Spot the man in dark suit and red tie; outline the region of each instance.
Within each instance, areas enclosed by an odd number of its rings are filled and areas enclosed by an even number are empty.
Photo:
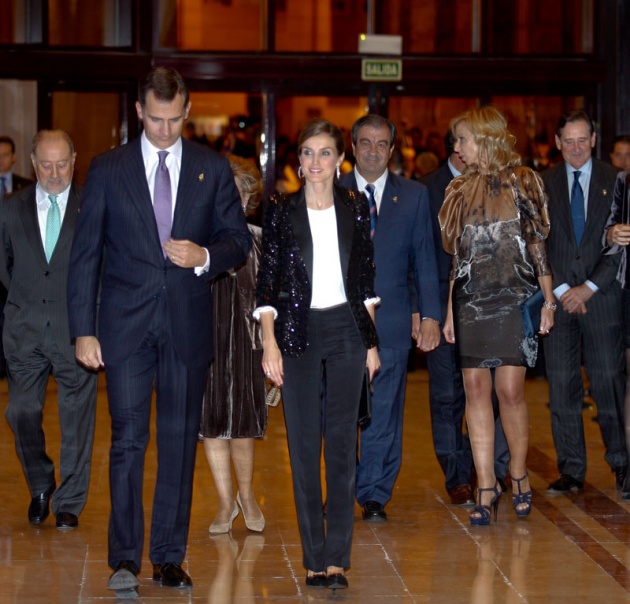
[[[210,279],[243,261],[252,245],[228,161],[209,149],[181,137],[190,106],[188,90],[178,71],[160,67],[151,71],[140,83],[136,110],[145,130],[137,140],[96,157],[89,170],[72,252],[68,287],[72,337],[76,337],[76,354],[80,362],[91,368],[104,367],[112,426],[110,465],[111,514],[109,528],[109,564],[114,571],[107,585],[121,598],[137,598],[144,534],[142,491],[144,457],[149,435],[149,421],[153,388],[156,392],[158,469],[151,521],[150,554],[154,582],[166,587],[188,589],[193,583],[182,566],[186,552],[197,438],[207,369],[213,353]]]
[[[372,412],[371,422],[361,430],[359,463],[357,468],[356,497],[363,510],[364,522],[386,522],[385,505],[390,501],[402,459],[402,426],[409,350],[412,336],[416,338],[418,348],[424,352],[432,351],[439,343],[441,314],[437,268],[427,189],[419,183],[393,174],[387,168],[395,144],[396,128],[390,120],[370,113],[356,121],[352,128],[352,143],[356,164],[354,171],[344,176],[341,185],[366,193],[370,202],[373,225],[374,260],[376,268],[375,289],[382,302],[376,310],[376,325],[380,343],[381,367],[373,381]],[[412,334],[412,313],[418,313],[421,319]],[[409,277],[412,273],[415,286],[410,296]]]
[[[553,278],[554,293],[558,303],[554,328],[544,342],[546,369],[549,384],[552,429],[560,477],[549,485],[547,492],[551,494],[577,492],[583,489],[587,464],[582,412],[584,393],[581,366],[583,361],[589,380],[591,393],[597,405],[598,419],[606,451],[605,458],[613,470],[618,488],[623,485],[628,463],[625,442],[623,415],[624,401],[624,352],[622,342],[621,286],[616,279],[620,255],[602,255],[602,233],[610,212],[617,172],[613,167],[592,157],[592,151],[596,143],[596,133],[590,117],[583,111],[575,111],[559,118],[555,140],[564,160],[542,175],[549,195],[550,233],[547,243]]]
[[[87,502],[96,405],[97,375],[77,363],[70,335],[66,290],[70,251],[80,204],[80,187],[72,183],[75,154],[72,141],[66,132],[58,130],[38,132],[33,141],[32,160],[38,182],[23,189],[0,203],[0,280],[8,291],[3,338],[7,358],[9,402],[5,415],[15,435],[16,450],[24,471],[32,498],[28,511],[28,521],[38,526],[49,516],[50,500],[58,529],[74,529],[78,524],[78,517]],[[59,470],[61,481],[57,488],[55,482],[55,464],[47,454],[42,422],[48,382],[51,373],[57,384],[61,438]]]

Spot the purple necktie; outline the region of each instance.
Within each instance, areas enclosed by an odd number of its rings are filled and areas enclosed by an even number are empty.
[[[166,157],[169,151],[158,151],[159,163],[156,173],[153,204],[161,246],[170,238],[172,219],[172,197],[170,176],[166,162]]]

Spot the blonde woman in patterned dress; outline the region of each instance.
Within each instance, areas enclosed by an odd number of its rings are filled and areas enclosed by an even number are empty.
[[[510,452],[514,510],[519,517],[526,517],[531,511],[532,494],[526,466],[529,432],[527,407],[524,394],[525,370],[536,363],[538,337],[527,338],[523,331],[519,305],[541,287],[545,299],[539,334],[544,336],[553,328],[555,303],[545,241],[549,232],[547,197],[542,181],[536,172],[520,165],[520,158],[514,151],[515,138],[508,132],[506,119],[493,106],[466,111],[451,122],[451,129],[456,139],[455,150],[467,166],[463,175],[453,180],[447,189],[445,201],[439,215],[444,249],[453,256],[450,299],[444,330],[446,341],[456,345],[462,370],[466,395],[466,415],[478,481],[476,506],[470,516],[471,525],[489,525],[493,511],[495,520],[501,491],[494,473],[494,419],[491,396],[493,387],[492,370],[500,407],[500,413]]]

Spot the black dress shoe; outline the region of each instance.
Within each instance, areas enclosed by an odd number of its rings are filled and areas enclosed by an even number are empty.
[[[378,523],[382,523],[387,521],[387,516],[384,507],[381,503],[373,501],[366,501],[363,507],[363,519],[365,522]]]
[[[548,486],[547,490],[547,494],[576,493],[580,492],[583,489],[584,483],[575,479],[569,475],[565,474],[561,474],[560,478]]]
[[[139,570],[135,563],[131,561],[122,561],[117,566],[115,570],[110,577],[107,584],[107,589],[116,591],[116,596],[120,599],[134,599],[138,597],[138,589],[139,581],[137,577]]]
[[[334,573],[336,574],[329,575],[326,580],[326,587],[333,590],[340,589],[344,589],[348,588],[348,582],[344,574],[340,573]]]
[[[307,575],[306,580],[306,585],[310,587],[317,588],[323,588],[327,587],[327,577],[325,572],[314,573],[314,574],[310,576]]]
[[[621,466],[613,468],[613,472],[615,475],[615,485],[617,489],[621,490],[624,484],[627,472],[627,466]]]
[[[62,530],[70,530],[76,528],[78,525],[78,518],[75,514],[68,512],[60,512],[56,517],[56,525],[57,529]]]
[[[55,488],[55,484],[51,488],[32,499],[28,511],[28,519],[30,524],[40,524],[49,516],[49,510],[50,500]]]
[[[165,587],[180,589],[192,588],[192,581],[190,577],[182,568],[180,564],[174,563],[166,563],[164,564],[153,564],[153,581],[154,581]]]
[[[469,484],[463,484],[452,489],[448,492],[452,505],[457,506],[471,506],[475,504],[474,500],[472,488]]]

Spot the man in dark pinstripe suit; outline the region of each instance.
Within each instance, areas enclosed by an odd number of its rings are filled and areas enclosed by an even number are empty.
[[[141,81],[136,108],[145,130],[139,139],[94,158],[89,171],[71,255],[68,282],[71,333],[76,339],[76,357],[89,368],[105,367],[112,432],[110,459],[111,514],[109,528],[109,563],[114,571],[107,586],[125,598],[136,597],[144,536],[144,515],[142,497],[144,454],[148,444],[152,393],[156,391],[158,469],[151,521],[150,559],[153,564],[153,580],[163,586],[184,589],[192,587],[191,579],[182,567],[187,545],[195,454],[207,368],[213,354],[210,278],[244,261],[252,244],[228,160],[209,149],[180,137],[190,106],[188,90],[180,74],[170,68],[156,68]]]
[[[612,201],[616,169],[591,157],[597,139],[592,122],[584,111],[575,111],[559,119],[556,136],[556,144],[565,161],[544,173],[543,177],[549,196],[551,231],[547,242],[553,275],[554,293],[558,301],[554,328],[544,342],[547,374],[549,384],[553,434],[560,478],[548,486],[548,493],[579,492],[583,487],[587,464],[582,415],[583,389],[581,366],[583,360],[590,383],[590,390],[597,405],[599,424],[606,449],[605,458],[613,470],[619,487],[623,484],[627,465],[623,420],[624,388],[624,364],[621,329],[621,288],[616,279],[619,257],[601,255],[601,239]]]

